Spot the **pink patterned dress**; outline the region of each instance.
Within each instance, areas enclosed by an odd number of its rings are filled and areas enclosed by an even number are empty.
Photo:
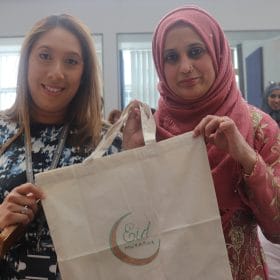
[[[235,191],[236,195],[240,197],[244,207],[236,210],[231,217],[226,225],[223,223],[224,234],[230,263],[234,280],[257,280],[268,279],[267,273],[267,269],[257,233],[257,224],[259,225],[266,237],[269,241],[280,243],[280,183],[279,179],[280,175],[280,136],[277,124],[260,110],[250,106],[251,115],[255,134],[254,137],[254,149],[258,154],[258,158],[251,176],[243,175],[244,180],[241,180]],[[225,213],[221,211],[222,220]]]

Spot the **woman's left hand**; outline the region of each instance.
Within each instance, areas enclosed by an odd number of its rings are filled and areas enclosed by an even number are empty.
[[[198,125],[194,129],[194,137],[200,135],[204,136],[206,143],[210,143],[214,145],[218,148],[225,151],[232,156],[232,158],[239,162],[243,167],[245,174],[251,174],[255,164],[256,160],[256,153],[249,145],[241,134],[233,120],[226,116],[222,116],[208,115],[202,119]]]
[[[139,106],[139,102],[137,101],[133,101],[132,104],[126,123],[123,129],[123,141],[122,148],[126,150],[144,146],[144,140],[141,123],[141,116]]]

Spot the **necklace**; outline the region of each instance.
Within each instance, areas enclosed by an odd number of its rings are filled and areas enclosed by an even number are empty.
[[[69,125],[68,123],[64,125],[59,137],[58,144],[56,150],[55,150],[53,159],[51,164],[50,169],[53,169],[57,167],[62,151],[64,147],[65,143],[69,130]],[[26,162],[26,172],[27,182],[33,183],[34,185],[34,174],[32,164],[32,152],[31,145],[27,145],[26,132],[24,135],[25,152]]]

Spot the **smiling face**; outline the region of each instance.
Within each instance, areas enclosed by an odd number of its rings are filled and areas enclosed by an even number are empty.
[[[191,27],[184,25],[180,25],[174,27],[168,31],[165,42],[163,55],[164,57],[164,73],[168,85],[175,94],[186,100],[193,100],[205,95],[212,85],[216,76],[212,61],[205,44],[195,31]]]
[[[267,101],[269,105],[272,109],[273,110],[278,111],[276,110],[280,110],[280,89],[274,89],[268,97],[268,100]]]
[[[84,66],[83,63],[82,51],[80,43],[74,35],[65,29],[60,27],[56,27],[48,31],[37,40],[32,48],[28,62],[28,84],[32,100],[31,107],[31,116],[35,121],[45,123],[56,123],[63,122],[68,106],[77,93],[80,84]]]

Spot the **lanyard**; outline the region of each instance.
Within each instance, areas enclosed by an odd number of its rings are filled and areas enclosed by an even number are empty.
[[[58,145],[54,153],[54,156],[51,164],[50,169],[53,169],[57,167],[58,163],[60,157],[65,144],[69,129],[69,124],[65,124],[60,134],[58,142]],[[27,145],[26,133],[24,138],[25,144],[25,148],[26,166],[26,170],[27,182],[33,183],[34,185],[34,177],[32,165],[32,152],[31,145]]]

